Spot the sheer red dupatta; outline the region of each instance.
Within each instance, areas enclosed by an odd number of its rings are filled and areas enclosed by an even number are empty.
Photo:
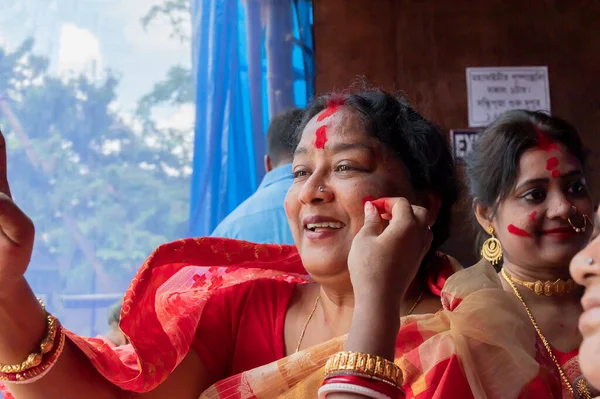
[[[268,245],[218,238],[198,238],[181,240],[162,245],[155,250],[138,271],[125,295],[121,317],[121,328],[130,341],[130,345],[113,348],[101,339],[82,337],[68,332],[68,336],[91,361],[95,368],[109,381],[122,389],[134,392],[148,392],[163,382],[188,353],[206,301],[218,290],[254,279],[267,278],[299,283],[310,281],[294,246]],[[0,383],[6,398],[10,398],[8,391]]]
[[[69,337],[88,357],[101,374],[112,383],[125,390],[136,392],[150,391],[164,381],[188,353],[206,301],[218,290],[255,279],[267,278],[298,283],[304,283],[310,281],[294,246],[264,245],[219,238],[201,238],[180,240],[161,246],[148,258],[133,280],[125,296],[120,326],[132,344],[117,348],[112,348],[100,339],[80,337],[69,332]],[[440,264],[429,280],[430,290],[439,292],[452,270],[448,258],[440,254],[436,259]],[[340,345],[343,339],[323,344],[329,349],[321,352],[325,359],[330,354],[329,350]],[[307,375],[308,368],[294,375],[295,380]],[[244,389],[240,384],[235,390]],[[245,378],[252,374],[244,373]]]
[[[435,314],[407,316],[403,320],[396,346],[396,363],[403,369],[406,398],[429,399],[448,399],[489,398],[493,399],[562,398],[559,378],[545,367],[540,367],[535,333],[516,299],[504,291],[494,270],[488,264],[480,264],[449,277],[442,292],[443,309]],[[316,398],[316,393],[324,378],[324,366],[329,356],[343,348],[346,337],[340,337],[258,368],[219,381],[201,395],[201,399],[282,398]]]

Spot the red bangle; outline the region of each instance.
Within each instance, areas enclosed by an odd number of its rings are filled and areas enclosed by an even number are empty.
[[[377,381],[369,379],[365,377],[350,375],[343,376],[339,376],[326,378],[323,383],[323,385],[341,383],[356,385],[376,391],[391,398],[399,399],[403,397],[401,388]]]

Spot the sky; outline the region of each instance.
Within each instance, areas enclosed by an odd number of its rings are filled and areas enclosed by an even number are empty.
[[[118,92],[118,99],[113,108],[125,114],[133,113],[137,100],[151,89],[154,83],[164,78],[170,66],[178,64],[189,67],[191,63],[191,51],[189,43],[181,43],[171,36],[171,28],[167,20],[155,20],[145,30],[140,20],[153,5],[160,4],[160,0],[0,0],[0,44],[15,49],[26,37],[33,36],[36,41],[35,52],[50,58],[50,70],[52,74],[66,76],[70,74],[85,73],[88,77],[101,79],[108,68],[121,77]],[[193,107],[185,106],[179,109],[159,110],[157,120],[161,126],[190,127],[193,122]]]

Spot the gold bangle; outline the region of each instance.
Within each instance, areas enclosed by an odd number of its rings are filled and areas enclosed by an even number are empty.
[[[39,351],[29,354],[25,360],[19,364],[8,365],[0,364],[0,373],[20,373],[38,366],[42,363],[43,357],[53,349],[56,341],[57,332],[59,327],[59,323],[57,318],[47,313],[46,320],[47,327],[46,334],[39,345]]]
[[[325,367],[325,373],[327,376],[344,371],[356,372],[368,376],[386,381],[398,387],[402,386],[403,378],[401,369],[394,363],[384,358],[374,355],[357,352],[351,352],[343,351],[332,355],[328,360]]]
[[[0,381],[3,381],[15,384],[25,384],[34,382],[43,377],[54,367],[63,351],[66,339],[66,335],[63,329],[59,325],[59,336],[57,344],[47,358],[38,366],[20,373],[0,373]]]
[[[58,330],[59,324],[58,319],[51,315],[47,315],[47,327],[48,331],[46,335],[40,344],[40,352],[43,356],[48,353],[53,349],[56,339],[56,335]]]

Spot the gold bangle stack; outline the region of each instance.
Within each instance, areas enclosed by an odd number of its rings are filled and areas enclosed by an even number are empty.
[[[325,373],[327,377],[333,377],[338,375],[349,374],[360,376],[387,383],[396,387],[402,387],[403,377],[401,369],[391,361],[381,357],[364,353],[343,351],[332,355],[328,360],[325,367]]]
[[[25,360],[19,364],[8,365],[0,364],[0,373],[7,374],[12,374],[21,373],[39,366],[42,362],[45,356],[53,350],[57,341],[57,334],[60,330],[62,336],[64,333],[60,327],[60,323],[56,317],[50,314],[46,313],[46,334],[39,344],[39,351],[34,352],[27,356]],[[44,305],[40,300],[40,304]]]

